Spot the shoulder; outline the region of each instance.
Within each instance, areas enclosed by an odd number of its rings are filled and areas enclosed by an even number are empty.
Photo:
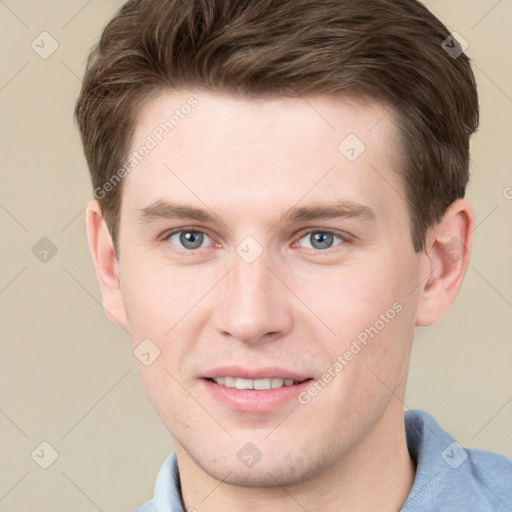
[[[471,510],[508,511],[512,510],[512,460],[501,455],[481,450],[466,449],[454,440],[430,415],[423,411],[408,411],[405,416],[407,440],[409,451],[417,466],[416,476],[410,495],[401,512]]]
[[[477,485],[481,485],[494,493],[497,497],[501,495],[508,498],[506,503],[511,511],[512,509],[512,460],[504,456],[486,451],[469,449],[467,450],[468,456],[468,466],[467,471],[471,476],[472,481]]]

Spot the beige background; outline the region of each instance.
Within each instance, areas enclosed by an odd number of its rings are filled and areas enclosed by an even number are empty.
[[[1,68],[0,82],[2,186],[0,190],[1,253],[0,290],[2,342],[0,412],[0,511],[55,512],[128,511],[150,497],[159,465],[172,449],[172,441],[149,404],[140,383],[127,334],[108,322],[102,311],[99,292],[86,243],[84,209],[91,193],[88,174],[72,116],[88,49],[121,2],[112,0],[44,1],[0,0]],[[469,196],[475,206],[478,224],[471,267],[461,293],[451,312],[435,327],[418,332],[414,348],[406,407],[427,409],[463,446],[493,450],[512,456],[512,199],[511,149],[512,77],[510,62],[512,3],[508,0],[430,0],[426,3],[449,27],[467,39],[480,89],[482,117],[481,128],[473,142],[472,179]],[[43,440],[50,443],[60,455],[48,469],[42,469],[30,456]],[[60,47],[44,60],[30,46],[42,31],[49,32]],[[59,251],[44,264],[32,252],[32,248],[42,237],[48,237]]]

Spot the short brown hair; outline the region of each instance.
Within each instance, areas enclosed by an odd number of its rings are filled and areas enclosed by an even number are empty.
[[[198,88],[246,96],[289,96],[355,94],[378,100],[393,109],[400,134],[403,166],[402,173],[410,217],[412,240],[416,251],[424,250],[426,231],[441,220],[443,214],[455,200],[464,196],[469,176],[469,138],[478,126],[478,99],[474,76],[468,59],[464,53],[445,51],[450,48],[461,49],[455,39],[451,39],[448,29],[417,0],[129,0],[106,27],[99,43],[91,52],[75,113],[95,190],[102,187],[122,166],[128,155],[138,111],[145,101],[164,90]],[[116,247],[118,232],[122,182],[100,198],[101,208]]]

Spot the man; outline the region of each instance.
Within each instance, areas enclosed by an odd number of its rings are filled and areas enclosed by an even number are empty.
[[[402,412],[414,328],[436,323],[454,301],[468,266],[474,223],[473,209],[463,196],[468,179],[469,138],[478,125],[477,91],[469,62],[453,35],[416,0],[188,0],[136,0],[126,3],[105,30],[88,64],[76,112],[96,196],[87,209],[88,236],[107,316],[130,332],[144,385],[155,408],[174,439],[176,448],[161,468],[153,497],[139,511],[397,511],[512,510],[512,463],[503,456],[461,448],[426,412]]]

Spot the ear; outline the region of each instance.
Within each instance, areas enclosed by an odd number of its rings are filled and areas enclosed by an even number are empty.
[[[472,234],[474,227],[474,214],[471,206],[466,200],[460,199],[452,204],[443,217],[442,221],[431,229],[427,235],[426,246],[424,254],[429,271],[429,276],[420,293],[416,319],[416,326],[429,326],[441,319],[455,299],[461,286],[469,264],[471,247],[473,238]]]
[[[123,298],[121,293],[119,275],[119,264],[115,253],[111,236],[103,217],[101,208],[97,200],[91,200],[88,204],[86,211],[86,224],[89,247],[95,267],[97,277],[100,287],[105,314],[112,322],[128,330],[128,325]]]

